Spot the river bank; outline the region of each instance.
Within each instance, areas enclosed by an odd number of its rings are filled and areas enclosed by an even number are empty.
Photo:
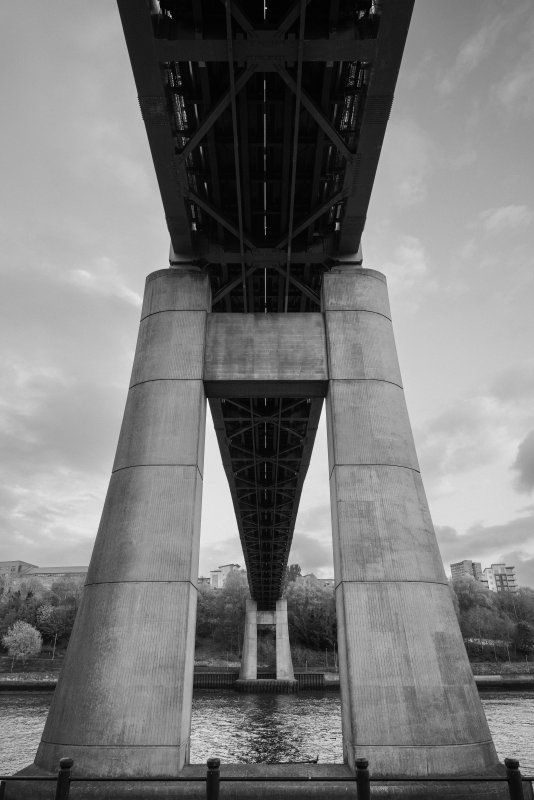
[[[476,684],[479,691],[534,691],[534,668],[528,672],[518,672],[509,670],[497,672],[493,669],[494,665],[487,665],[492,668],[474,674]],[[0,673],[0,692],[35,691],[51,691],[56,687],[59,671],[39,672]],[[201,667],[195,668],[194,681],[194,689],[209,689],[232,688],[239,677],[238,664],[229,668],[223,669]],[[294,672],[301,690],[339,690],[339,676],[337,672],[323,672],[314,670],[309,672]],[[265,672],[259,676],[267,679],[276,677],[274,673]]]

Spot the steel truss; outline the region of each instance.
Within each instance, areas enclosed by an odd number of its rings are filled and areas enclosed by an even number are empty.
[[[261,609],[273,609],[282,591],[287,561],[302,487],[309,462],[322,405],[322,398],[233,398],[210,401],[223,461],[230,485],[246,562],[251,593]]]

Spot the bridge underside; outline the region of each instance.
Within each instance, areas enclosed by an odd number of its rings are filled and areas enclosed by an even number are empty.
[[[210,404],[224,465],[229,481],[245,558],[251,594],[259,609],[273,610],[282,593],[286,566],[302,487],[309,462],[322,405],[322,399],[282,397],[211,399]]]
[[[210,278],[213,313],[318,313],[322,275],[336,264],[361,264],[360,241],[414,0],[392,3],[310,0],[235,3],[210,0],[119,0],[119,7],[171,238],[171,265],[195,266]],[[321,402],[271,391],[262,397],[217,398],[211,402],[243,547],[252,596],[261,608],[272,609],[281,592],[302,487],[309,461]]]
[[[293,3],[257,0],[241,4],[214,0],[134,0],[118,2],[171,239],[173,263],[196,263],[211,276],[214,311],[239,312],[318,311],[322,272],[338,261],[357,261],[372,184],[393,99],[393,94],[414,0],[389,3],[348,0],[299,0]]]

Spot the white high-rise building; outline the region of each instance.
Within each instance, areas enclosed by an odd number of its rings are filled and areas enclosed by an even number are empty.
[[[516,592],[517,588],[515,576],[515,567],[506,565],[503,563],[496,563],[483,570],[483,581],[489,590],[495,592]]]

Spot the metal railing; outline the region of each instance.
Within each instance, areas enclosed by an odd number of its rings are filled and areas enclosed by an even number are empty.
[[[505,758],[506,775],[501,776],[407,777],[371,777],[368,760],[361,758],[356,759],[356,771],[354,776],[232,776],[220,775],[220,759],[215,757],[207,759],[207,770],[205,776],[194,776],[167,778],[135,777],[123,778],[99,777],[73,777],[71,773],[74,763],[73,759],[66,757],[60,760],[57,776],[0,776],[0,800],[10,800],[6,796],[6,782],[56,782],[55,800],[69,800],[71,783],[114,783],[118,782],[137,783],[161,783],[204,782],[206,789],[206,800],[219,800],[220,784],[224,782],[235,783],[295,783],[326,782],[335,783],[342,782],[346,783],[355,782],[355,800],[372,800],[372,783],[507,783],[510,800],[524,800],[523,783],[534,781],[534,776],[523,776],[520,771],[518,759]]]

